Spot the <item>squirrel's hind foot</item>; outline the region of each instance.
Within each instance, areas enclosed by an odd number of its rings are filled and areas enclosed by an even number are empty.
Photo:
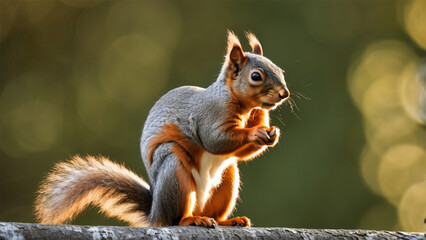
[[[242,217],[236,217],[228,220],[218,221],[219,225],[230,226],[234,226],[251,227],[252,225],[251,220],[248,218],[244,216]]]
[[[192,216],[188,217],[182,218],[178,225],[182,225],[201,226],[203,227],[214,228],[218,225],[216,221],[212,218],[199,216]]]

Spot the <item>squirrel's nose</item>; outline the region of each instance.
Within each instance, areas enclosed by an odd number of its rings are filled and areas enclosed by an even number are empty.
[[[290,95],[290,94],[289,90],[285,87],[283,87],[283,88],[279,90],[279,96],[281,99],[285,99],[289,97]]]

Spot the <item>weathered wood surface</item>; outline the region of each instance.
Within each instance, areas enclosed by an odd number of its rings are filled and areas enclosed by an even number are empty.
[[[414,239],[425,239],[424,233],[414,233],[383,231],[351,230],[323,230],[303,229],[281,228],[252,228],[230,227],[218,227],[215,229],[208,229],[200,227],[181,227],[177,226],[156,228],[141,228],[125,227],[103,226],[87,226],[65,225],[46,225],[27,223],[0,222],[0,239]]]

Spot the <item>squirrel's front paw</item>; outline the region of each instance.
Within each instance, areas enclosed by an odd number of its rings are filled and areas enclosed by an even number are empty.
[[[267,145],[271,138],[267,130],[268,130],[268,128],[264,126],[258,126],[251,128],[248,134],[248,140],[251,142],[255,143],[255,144],[260,146]]]
[[[267,144],[265,145],[271,146],[275,146],[277,144],[280,134],[280,129],[278,127],[274,126],[272,126],[268,131],[269,140]]]
[[[258,126],[251,129],[248,135],[248,139],[249,141],[254,143],[259,146],[265,146],[263,145],[271,146],[275,146],[278,141],[280,133],[280,129],[278,127],[274,126],[273,126],[269,128],[265,126]]]

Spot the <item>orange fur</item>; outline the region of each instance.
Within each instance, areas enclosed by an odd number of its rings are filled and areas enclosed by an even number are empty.
[[[261,55],[263,55],[263,50],[261,45],[259,41],[256,36],[252,33],[250,32],[246,32],[246,36],[249,42],[249,43],[252,48],[252,52]]]
[[[176,171],[176,175],[178,183],[179,189],[179,197],[178,210],[181,214],[182,218],[192,216],[195,206],[196,203],[193,195],[195,194],[195,185],[194,181],[192,177],[185,167],[179,163],[178,163]]]
[[[170,150],[176,157],[179,160],[176,171],[176,175],[179,187],[179,199],[178,208],[181,218],[179,225],[192,225],[212,227],[216,224],[215,220],[220,221],[224,221],[231,213],[234,208],[236,199],[238,196],[238,190],[239,180],[236,180],[235,177],[238,171],[236,164],[230,166],[223,172],[221,184],[216,188],[211,190],[211,194],[203,210],[196,206],[195,191],[195,183],[191,173],[192,168],[199,169],[200,160],[204,150],[193,142],[178,129],[177,125],[169,123],[164,125],[160,133],[151,140],[148,156],[151,163],[152,161],[152,156],[156,147],[165,142],[173,142],[175,143]],[[243,119],[236,119],[242,124]],[[228,225],[229,221],[223,223]]]
[[[227,66],[227,70],[225,79],[225,83],[230,92],[232,99],[237,100],[237,99],[232,89],[232,81],[236,79],[235,71],[238,67],[240,71],[247,63],[247,59],[244,53],[241,44],[237,36],[233,32],[228,30],[227,47],[227,51],[225,63]]]
[[[227,69],[228,70],[226,74],[225,83],[231,95],[231,99],[227,104],[225,121],[220,126],[221,130],[226,133],[231,142],[235,144],[231,151],[223,154],[238,156],[238,158],[246,160],[251,159],[261,152],[258,147],[252,143],[248,142],[247,138],[251,128],[262,125],[269,127],[269,116],[267,111],[262,109],[255,109],[250,112],[250,114],[245,113],[246,109],[244,104],[253,105],[254,100],[250,98],[241,99],[241,96],[237,96],[233,89],[233,83],[236,77],[234,72],[237,64],[241,70],[247,62],[247,59],[242,50],[240,42],[232,32],[228,32],[228,36]],[[248,91],[254,92],[258,90],[252,89]],[[248,96],[254,95],[251,92]],[[256,38],[250,38],[252,40]],[[236,56],[231,56],[236,54]]]
[[[246,128],[246,121],[241,109],[243,108],[237,103],[239,102],[230,101],[227,105],[227,111],[225,119],[226,119],[220,126],[220,130],[224,132],[231,143],[235,143],[232,147],[230,152],[224,153],[225,155],[234,156],[234,153],[246,145],[250,143],[248,140],[248,135],[250,131],[250,128]]]
[[[95,158],[90,156],[83,158],[76,156],[70,161],[56,164],[53,172],[49,175],[40,188],[39,195],[36,200],[35,211],[38,221],[44,224],[61,224],[65,222],[70,221],[79,213],[91,204],[100,207],[100,211],[111,217],[116,217],[129,223],[133,226],[147,226],[146,209],[133,210],[141,203],[146,200],[151,201],[141,195],[145,192],[149,191],[149,186],[144,180],[122,166],[112,162],[106,158],[100,156]],[[121,188],[114,188],[115,184]],[[146,190],[141,191],[142,187]]]
[[[228,220],[218,221],[219,225],[230,226],[238,226],[251,227],[252,225],[251,220],[248,218],[244,216],[245,217],[236,217]]]
[[[247,121],[246,127],[250,128],[255,126],[262,125],[269,127],[269,114],[267,110],[256,108],[257,109],[253,109],[250,113],[250,115]]]
[[[224,172],[222,176],[222,181],[220,185],[215,188],[211,190],[212,193],[209,200],[206,203],[202,213],[206,216],[213,217],[217,221],[221,221],[227,218],[231,214],[234,209],[236,200],[238,196],[239,178],[235,175],[238,174],[238,169],[236,163],[227,168]]]
[[[186,169],[190,172],[192,168],[199,169],[200,161],[201,156],[204,150],[199,146],[190,140],[186,135],[181,132],[176,124],[172,123],[166,123],[162,128],[162,130],[150,141],[148,155],[148,160],[151,165],[152,161],[153,154],[155,150],[160,144],[170,142],[175,142],[176,144],[170,149],[182,163]]]
[[[259,155],[260,155],[263,150],[262,148],[257,146],[253,143],[249,143],[244,146],[237,151],[232,154],[238,158],[238,159],[243,161],[250,160]]]
[[[262,109],[253,109],[250,113],[245,125],[246,128],[250,128],[255,127],[260,125],[262,126],[269,127],[269,114],[266,110]],[[240,148],[235,152],[232,154],[235,156],[240,160],[250,160],[262,153],[262,148],[252,143],[249,143]]]
[[[201,216],[187,216],[189,217],[185,217],[180,220],[179,225],[191,225],[209,227],[214,227],[217,225],[216,221],[212,218]]]
[[[220,126],[222,131],[226,133],[228,137],[231,141],[239,143],[235,147],[231,152],[224,154],[231,156],[236,156],[240,160],[250,160],[262,153],[264,149],[252,143],[247,140],[248,135],[251,129],[260,126],[264,126],[268,131],[272,129],[269,126],[269,114],[267,110],[261,109],[254,109],[250,112],[248,117],[245,117],[243,113],[243,106],[239,102],[231,100],[227,105],[227,115],[226,119],[222,125]]]
[[[233,31],[228,30],[227,33],[227,51],[226,58],[227,56],[226,62],[229,62],[229,58],[228,58],[234,46],[239,46],[242,50],[241,44],[238,38],[234,33]]]

